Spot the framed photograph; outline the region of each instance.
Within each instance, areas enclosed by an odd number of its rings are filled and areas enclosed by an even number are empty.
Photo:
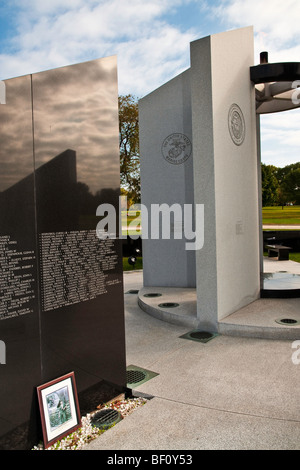
[[[81,426],[81,419],[76,386],[74,372],[72,372],[45,384],[37,387],[38,399],[41,417],[44,444],[44,448],[48,448],[58,440],[71,433]]]

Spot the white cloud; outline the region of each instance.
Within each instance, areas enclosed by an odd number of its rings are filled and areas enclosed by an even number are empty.
[[[131,42],[122,44],[118,46],[118,58],[120,85],[120,92],[127,90],[134,89],[136,95],[140,97],[156,88],[182,71],[189,67],[189,44],[193,37],[192,33],[181,34],[176,28],[167,25],[162,29],[157,29],[156,35],[142,38],[138,43]],[[176,49],[173,45],[176,44]]]
[[[84,0],[42,0],[44,1],[36,0],[12,0],[12,3],[16,6],[22,9],[22,10],[26,15],[30,15],[32,17],[48,14],[58,13],[58,11],[63,11],[67,9],[76,9],[85,4]]]
[[[17,19],[18,33],[11,41],[13,54],[0,54],[1,79],[27,74],[80,62],[113,55],[118,55],[119,92],[123,94],[130,93],[142,97],[189,67],[189,43],[193,40],[201,37],[201,25],[207,17],[215,28],[215,32],[245,26],[253,25],[255,34],[255,63],[259,62],[259,53],[264,50],[269,51],[269,62],[288,61],[299,61],[300,53],[300,30],[299,26],[300,8],[300,0],[222,0],[211,2],[196,0],[134,0],[127,2],[119,0],[11,0],[10,4],[20,7]],[[295,126],[295,121],[299,120],[300,111],[293,111],[262,119],[263,160],[269,151],[280,156],[282,167],[287,146],[293,159],[300,160],[300,150],[299,133]],[[171,24],[169,17],[174,11],[183,12],[183,8],[188,9],[193,2],[203,13],[196,30],[188,27],[184,30],[183,24]],[[277,121],[271,119],[278,115]]]
[[[195,0],[132,0],[128,3],[122,0],[85,0],[50,0],[42,1],[36,0],[14,0],[21,8],[19,20],[19,35],[14,40],[14,46],[17,51],[13,56],[0,55],[0,68],[3,78],[27,74],[82,61],[118,54],[120,92],[142,95],[150,91],[189,66],[189,42],[196,38],[193,31],[181,31],[180,27],[171,26],[162,17],[181,5],[185,5]]]
[[[299,61],[300,53],[300,30],[299,26],[300,4],[299,0],[222,0],[220,5],[212,10],[220,18],[227,27],[233,28],[253,25],[255,36],[255,63],[259,64],[259,54],[263,51],[269,51],[269,62],[286,62]],[[261,138],[262,162],[280,167],[300,161],[300,134],[298,126],[300,114],[300,110],[291,111],[261,116]]]
[[[300,30],[299,26],[300,6],[299,0],[223,0],[220,5],[214,9],[215,14],[231,27],[239,27],[253,24],[255,32],[255,42],[256,58],[260,52],[266,50],[270,53],[269,58],[271,62],[283,61],[298,61],[300,52]]]
[[[300,109],[291,111],[261,116],[261,122],[262,134],[261,138],[262,160],[264,163],[274,165],[279,167],[283,167],[289,164],[299,162],[300,160],[300,135],[298,123],[299,123]]]

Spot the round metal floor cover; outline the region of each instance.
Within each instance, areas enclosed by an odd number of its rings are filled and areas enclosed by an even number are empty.
[[[170,308],[177,307],[180,305],[177,303],[168,302],[160,304],[159,303],[159,307],[166,308]]]
[[[282,318],[284,319],[279,319],[275,321],[278,323],[288,325],[295,325],[299,323],[297,320],[290,318]]]
[[[91,420],[91,423],[98,428],[103,429],[105,429],[119,422],[122,418],[121,414],[116,410],[108,408],[106,409],[101,410],[94,415]]]
[[[159,297],[163,294],[157,293],[146,293],[148,294],[144,294],[144,297],[150,298]]]
[[[190,337],[192,338],[201,340],[213,338],[211,337],[215,336],[211,333],[204,331],[198,331],[190,333]]]
[[[130,384],[134,384],[138,383],[142,381],[146,378],[146,373],[145,373],[142,371],[130,369],[126,371],[127,383]]]

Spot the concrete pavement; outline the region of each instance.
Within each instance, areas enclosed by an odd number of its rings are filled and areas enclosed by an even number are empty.
[[[300,225],[278,225],[273,224],[269,225],[263,225],[263,230],[300,230]]]
[[[219,321],[218,328],[220,333],[241,336],[277,339],[285,339],[296,340],[300,337],[300,298],[289,298],[284,300],[271,298],[261,298],[245,307],[238,309],[230,315]],[[138,295],[138,302],[142,309],[154,317],[172,324],[183,325],[187,328],[194,329],[201,328],[197,316],[196,289],[188,288],[160,287],[142,287]],[[300,290],[300,263],[292,261],[277,261],[277,258],[271,258],[265,257],[263,262],[264,266],[264,273],[269,273],[263,287],[270,289],[292,289]],[[282,325],[276,320],[289,317],[298,321],[299,325]],[[168,307],[168,303],[178,303],[177,308]],[[154,293],[159,294],[161,297],[146,297]]]
[[[299,398],[300,380],[300,355],[290,339],[269,339],[220,335],[205,343],[179,338],[190,330],[186,326],[167,323],[149,315],[138,306],[138,295],[127,293],[130,289],[142,289],[142,272],[128,272],[124,276],[127,364],[140,367],[160,374],[134,389],[134,393],[142,393],[155,397],[84,448],[88,450],[172,450],[233,449],[300,450],[300,402]]]

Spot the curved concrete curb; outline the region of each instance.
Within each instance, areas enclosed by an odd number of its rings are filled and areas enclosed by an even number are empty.
[[[197,317],[196,306],[196,290],[187,288],[170,288],[153,287],[149,288],[144,288],[139,291],[138,298],[138,303],[141,309],[150,315],[158,319],[175,325],[186,326],[190,328],[197,328],[199,324]],[[179,304],[179,306],[174,308],[160,307],[159,304],[164,303],[175,302]],[[145,297],[145,294],[150,294],[155,293],[162,294],[158,297]]]
[[[280,325],[272,327],[268,326],[248,325],[235,324],[225,323],[220,322],[218,325],[219,334],[252,338],[266,339],[279,340],[296,340],[300,339],[300,327],[280,326]]]
[[[275,319],[284,318],[293,318],[300,322],[300,299],[259,299],[248,306],[241,309],[218,322],[218,333],[223,335],[267,339],[292,340],[300,339],[300,324],[292,326],[277,323]],[[158,287],[144,288],[138,292],[138,304],[142,310],[153,317],[168,323],[181,326],[185,326],[191,329],[204,329],[197,317],[196,296],[196,290],[188,288]],[[161,303],[179,303],[178,307],[170,308],[160,306]],[[145,297],[145,295],[153,293],[161,294],[159,297]]]

